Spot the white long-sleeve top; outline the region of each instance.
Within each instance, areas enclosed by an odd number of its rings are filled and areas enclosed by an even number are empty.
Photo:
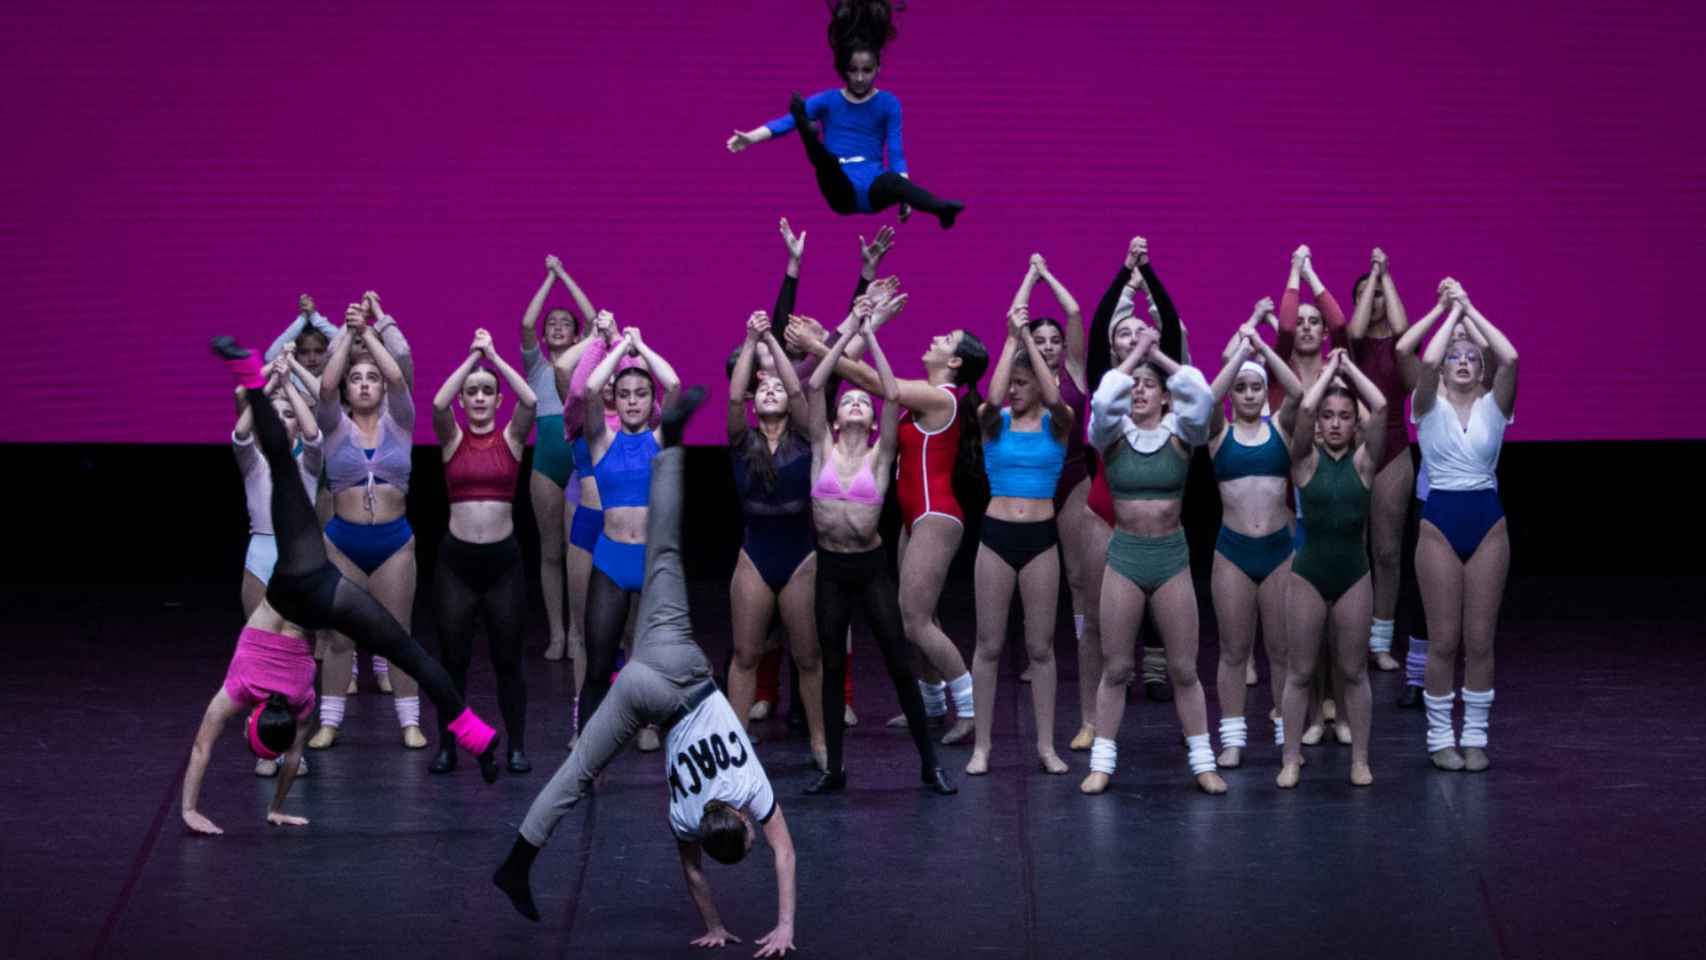
[[[1176,436],[1190,447],[1200,446],[1207,442],[1213,406],[1212,390],[1202,372],[1192,366],[1182,365],[1167,380],[1171,411],[1163,417],[1158,427],[1150,429],[1139,428],[1129,417],[1134,378],[1116,368],[1108,371],[1103,377],[1091,399],[1091,413],[1087,432],[1088,442],[1098,450],[1103,450],[1121,436],[1139,453],[1150,453],[1160,448],[1169,438]]]

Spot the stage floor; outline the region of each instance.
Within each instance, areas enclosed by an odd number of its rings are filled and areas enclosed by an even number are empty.
[[[997,702],[994,771],[983,779],[963,776],[967,746],[942,750],[961,794],[947,799],[919,792],[910,740],[882,723],[896,708],[874,648],[862,641],[854,658],[860,725],[848,732],[849,791],[827,799],[799,795],[810,776],[804,739],[776,719],[759,726],[759,749],[794,833],[799,865],[796,940],[803,955],[830,957],[946,956],[1471,957],[1699,956],[1706,948],[1706,749],[1698,720],[1706,653],[1696,607],[1701,580],[1514,583],[1500,639],[1491,771],[1484,775],[1434,773],[1423,750],[1423,714],[1394,707],[1400,674],[1374,675],[1373,788],[1347,784],[1348,747],[1314,746],[1298,790],[1277,791],[1266,682],[1250,691],[1251,748],[1223,798],[1200,795],[1187,771],[1174,708],[1136,698],[1125,717],[1118,774],[1107,796],[1080,796],[1087,755],[1064,753],[1079,718],[1070,631],[1061,630],[1057,743],[1072,773],[1048,777],[1034,763],[1028,690],[1016,680],[1023,647],[1010,641]],[[701,925],[686,895],[669,829],[659,757],[629,752],[610,769],[596,797],[567,817],[533,874],[543,923],[525,922],[488,882],[531,799],[565,754],[572,670],[529,653],[531,774],[484,785],[467,759],[452,777],[428,776],[429,751],[403,751],[389,703],[365,678],[335,750],[310,753],[311,775],[298,780],[287,810],[313,820],[306,829],[269,828],[262,819],[273,782],[260,780],[235,728],[217,745],[201,808],[227,831],[218,839],[188,835],[179,817],[179,777],[204,705],[220,683],[238,625],[234,585],[171,594],[9,588],[2,596],[9,662],[0,685],[8,735],[0,752],[6,800],[0,807],[0,955],[13,956],[690,956]],[[707,866],[726,925],[747,942],[715,955],[746,957],[775,920],[774,874],[763,846],[740,867]],[[717,663],[727,650],[726,584],[698,584],[694,619]],[[967,651],[972,637],[970,584],[952,584],[943,624]],[[482,651],[470,680],[470,703],[495,719],[492,678]],[[1215,726],[1213,621],[1206,616],[1201,664]]]

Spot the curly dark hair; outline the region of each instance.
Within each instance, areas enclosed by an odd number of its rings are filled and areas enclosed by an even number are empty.
[[[828,43],[834,55],[837,72],[845,75],[855,52],[868,51],[880,62],[883,48],[897,36],[893,21],[895,10],[889,0],[827,0],[831,16],[827,31]]]

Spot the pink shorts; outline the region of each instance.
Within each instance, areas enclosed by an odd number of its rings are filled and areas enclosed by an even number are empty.
[[[316,666],[310,641],[246,627],[241,632],[224,681],[224,690],[231,699],[248,707],[265,703],[272,693],[283,693],[298,719],[306,718],[317,704],[314,683]]]

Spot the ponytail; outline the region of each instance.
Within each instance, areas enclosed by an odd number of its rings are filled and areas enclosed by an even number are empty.
[[[981,513],[989,498],[988,482],[982,460],[982,427],[977,413],[983,402],[977,384],[988,365],[988,351],[980,339],[970,332],[964,330],[954,352],[962,364],[955,370],[954,383],[967,389],[958,401],[955,419],[959,433],[957,455],[952,483],[963,510]]]

